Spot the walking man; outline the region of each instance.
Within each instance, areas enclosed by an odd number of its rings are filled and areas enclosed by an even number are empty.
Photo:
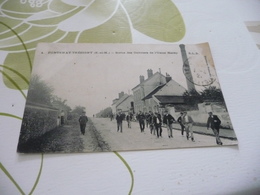
[[[157,118],[158,118],[160,122],[158,126],[159,136],[162,137],[162,118],[160,113],[157,113]]]
[[[122,134],[122,124],[124,117],[125,116],[121,113],[121,109],[117,114],[116,116],[117,126],[117,133],[119,130]]]
[[[147,129],[149,126],[149,117],[150,117],[149,113],[146,112],[144,115],[145,115],[145,122]]]
[[[218,117],[217,115],[213,115],[213,113],[211,112],[208,113],[209,115],[207,122],[207,129],[209,129],[209,127],[212,129],[214,134],[216,138],[216,142],[218,145],[222,145],[223,144],[221,140],[220,139],[219,134],[219,130],[221,122],[221,121]]]
[[[128,126],[128,128],[131,128],[132,114],[130,113],[128,113],[126,117],[127,122]]]
[[[85,133],[86,124],[88,121],[88,119],[86,115],[85,116],[86,112],[83,111],[82,114],[79,119],[80,127],[80,129],[83,136]]]
[[[155,130],[154,119],[155,115],[150,111],[149,112],[149,119],[148,124],[149,122],[150,133],[155,135]]]
[[[172,126],[173,122],[176,122],[174,118],[171,114],[170,115],[166,109],[165,114],[163,118],[163,122],[166,126],[168,131],[168,136],[169,138],[173,138],[172,130]]]
[[[193,120],[191,117],[191,116],[188,115],[187,112],[184,112],[182,118],[182,122],[184,125],[186,132],[187,139],[188,141],[191,136],[191,140],[194,142],[195,142],[193,134],[193,129],[192,129],[194,121]],[[189,135],[190,133],[190,137]]]
[[[159,114],[160,113],[155,113],[154,118],[153,116],[154,127],[156,131],[157,135],[157,138],[160,138],[158,137],[163,135],[161,135],[162,131],[161,124],[162,120],[161,122],[161,118]]]
[[[184,123],[183,125],[182,120],[183,112],[180,112],[180,116],[178,117],[177,122],[180,124],[181,128],[181,135],[183,136],[185,128]]]
[[[139,124],[141,132],[144,132],[145,124],[145,117],[143,113],[142,112],[141,110],[137,116],[137,120],[139,121]]]

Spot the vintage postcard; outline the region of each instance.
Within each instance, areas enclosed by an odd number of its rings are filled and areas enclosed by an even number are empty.
[[[168,149],[195,147],[208,147],[212,146],[223,147],[229,145],[237,145],[237,140],[223,96],[214,63],[208,43],[193,44],[87,44],[41,43],[37,47],[34,62],[23,118],[17,151],[21,153],[57,153],[125,151]]]

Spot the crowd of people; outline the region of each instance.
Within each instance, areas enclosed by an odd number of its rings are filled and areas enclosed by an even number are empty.
[[[173,138],[173,126],[172,128],[173,123],[177,123],[178,122],[181,126],[182,130],[181,132],[183,136],[184,134],[184,129],[186,132],[187,141],[190,137],[192,141],[195,141],[193,135],[192,127],[193,123],[193,121],[191,117],[185,112],[181,113],[181,115],[176,121],[174,117],[166,110],[163,116],[161,116],[161,114],[157,112],[154,113],[150,111],[147,113],[143,113],[141,110],[137,115],[137,120],[138,120],[141,131],[142,133],[144,130],[145,126],[150,129],[150,133],[155,135],[159,138],[160,137],[162,137],[162,126],[164,126],[167,128],[168,136],[169,138]]]
[[[173,123],[179,123],[181,128],[181,133],[184,137],[184,132],[186,132],[186,136],[187,140],[191,139],[191,141],[195,142],[193,130],[193,126],[194,122],[191,116],[186,113],[188,112],[181,112],[177,120],[166,110],[162,116],[157,112],[154,113],[150,111],[147,113],[143,113],[141,110],[135,117],[131,112],[126,115],[120,111],[118,111],[115,118],[117,122],[117,132],[123,132],[123,120],[126,120],[128,128],[131,128],[131,124],[134,119],[138,121],[141,133],[144,132],[145,128],[149,129],[151,134],[155,135],[158,138],[162,137],[162,126],[167,127],[168,137],[173,139],[173,126],[172,128]],[[209,111],[209,115],[207,121],[207,129],[211,128],[216,138],[216,142],[219,146],[223,144],[219,136],[219,132],[221,121],[217,115],[213,115],[213,113]],[[84,135],[85,133],[86,123],[88,122],[88,118],[85,114],[85,112],[83,112],[79,119],[81,133]],[[110,119],[113,120],[113,118]]]
[[[177,120],[166,110],[163,115],[162,117],[161,114],[157,112],[154,113],[150,111],[148,113],[144,113],[141,111],[136,115],[136,119],[139,123],[140,131],[144,132],[145,127],[150,129],[150,133],[157,136],[157,138],[163,137],[162,136],[162,126],[166,127],[167,128],[168,136],[169,138],[173,138],[173,126],[172,128],[173,123],[179,123],[181,128],[181,133],[184,137],[184,133],[185,131],[187,140],[191,139],[191,141],[195,142],[195,140],[193,130],[193,126],[194,122],[191,116],[186,112],[181,112],[180,115]],[[216,138],[216,142],[218,145],[222,145],[222,143],[219,136],[219,130],[221,122],[217,115],[213,115],[213,112],[208,112],[209,116],[207,122],[207,129],[211,128]],[[123,131],[123,127],[122,125],[124,119],[125,121],[126,119],[128,128],[131,128],[131,123],[134,119],[135,117],[132,113],[128,113],[127,116],[120,111],[116,114],[115,120],[116,118],[117,124],[117,129],[118,133]]]

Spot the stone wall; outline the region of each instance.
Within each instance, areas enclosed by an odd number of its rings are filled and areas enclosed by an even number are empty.
[[[187,111],[187,112],[193,119],[196,125],[207,126],[208,112],[213,112],[213,114],[218,116],[221,121],[221,127],[224,128],[229,129],[233,129],[233,128],[229,114],[224,107],[214,103],[202,103],[198,105],[199,110]],[[172,116],[177,120],[180,115],[180,112],[176,112],[173,106],[169,108],[167,108]]]
[[[207,113],[203,113],[196,111],[192,111],[188,113],[190,114],[190,115],[197,124],[200,125],[206,126],[207,120],[209,115]],[[218,116],[218,117],[221,121],[221,126],[222,128],[233,129],[233,127],[228,113],[226,112],[216,112],[218,113],[213,113],[213,114]]]
[[[53,129],[57,127],[58,123],[59,110],[46,106],[40,105],[42,106],[36,105],[26,105],[23,118],[19,140],[19,143],[24,143],[31,139],[38,137]]]

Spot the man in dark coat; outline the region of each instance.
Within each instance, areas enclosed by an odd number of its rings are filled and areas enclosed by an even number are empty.
[[[162,137],[162,118],[160,113],[157,113],[157,118],[158,118],[160,122],[158,126],[159,136]]]
[[[88,121],[88,119],[86,115],[85,116],[85,112],[82,112],[82,114],[79,119],[81,133],[84,135],[85,133],[86,124]]]
[[[213,113],[211,112],[208,113],[209,115],[207,122],[207,129],[209,129],[209,127],[212,129],[214,134],[216,138],[216,142],[218,145],[222,145],[223,144],[221,140],[220,139],[219,134],[219,130],[221,122],[221,121],[218,117],[217,115],[213,115]]]
[[[139,121],[139,124],[141,132],[144,132],[145,124],[145,116],[142,112],[141,110],[137,116],[137,120]]]
[[[154,118],[155,116],[152,111],[149,111],[149,119],[148,124],[149,122],[150,133],[155,135],[155,131]]]
[[[168,131],[168,136],[169,138],[173,138],[172,130],[172,126],[173,122],[176,122],[174,118],[171,114],[170,115],[166,109],[165,114],[163,118],[163,122],[166,126]]]
[[[182,121],[183,112],[181,112],[180,115],[177,120],[181,127],[181,134],[184,135],[184,133],[185,127]]]
[[[117,126],[117,131],[120,131],[122,134],[122,123],[124,119],[124,115],[120,112],[122,111],[119,111],[116,116]]]
[[[155,115],[153,117],[154,128],[155,128],[157,134],[157,138],[159,138],[159,136],[162,136],[162,130],[161,126],[162,122],[161,117],[159,113],[155,113]]]

